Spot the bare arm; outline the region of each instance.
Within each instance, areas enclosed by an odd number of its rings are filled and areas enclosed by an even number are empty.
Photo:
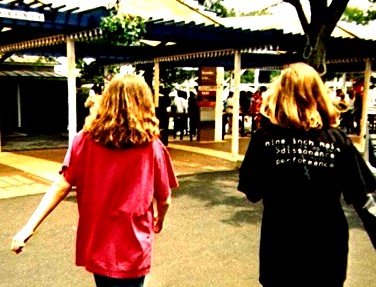
[[[171,197],[169,197],[164,201],[157,201],[156,205],[157,209],[157,213],[154,217],[154,232],[156,233],[160,233],[163,227],[164,219],[171,202]]]
[[[71,185],[66,181],[63,175],[60,175],[50,187],[29,219],[22,229],[12,238],[11,245],[11,250],[16,253],[20,253],[25,245],[26,241],[32,236],[34,232],[37,228],[43,221],[69,193],[71,189]]]

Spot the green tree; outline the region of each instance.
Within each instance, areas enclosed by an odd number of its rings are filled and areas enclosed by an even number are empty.
[[[228,9],[222,4],[223,0],[198,0],[199,4],[205,7],[206,7],[206,9],[212,12],[216,13],[217,16],[222,17],[231,17],[236,15],[234,9]]]
[[[253,83],[255,79],[255,71],[252,69],[248,69],[250,70],[247,70],[241,75],[240,80],[241,83]]]
[[[349,14],[353,16],[352,20],[357,19],[357,23],[365,23],[371,20],[376,19],[376,15],[375,11],[369,10],[362,15],[365,17],[361,17],[361,10],[348,8],[346,13],[345,13],[349,0],[334,0],[330,1],[324,0],[309,0],[310,10],[310,20],[304,12],[301,1],[297,0],[284,0],[282,1],[291,4],[295,9],[298,15],[302,27],[307,39],[306,42],[303,56],[306,60],[306,62],[314,67],[324,75],[326,72],[325,64],[326,58],[326,43],[342,16],[349,17]],[[370,0],[368,1],[375,4],[375,0]]]
[[[127,46],[141,46],[142,44],[140,41],[146,32],[146,25],[144,19],[138,16],[133,16],[129,15],[123,16],[119,15],[115,12],[109,16],[102,19],[100,26],[103,36],[102,40],[107,41],[114,45]]]
[[[98,39],[93,39],[92,43],[105,43],[120,46],[141,46],[142,44],[141,40],[146,32],[146,23],[144,19],[138,16],[126,15],[120,15],[118,13],[121,0],[117,0],[111,8],[109,8],[110,12],[109,16],[102,18],[100,25],[100,28],[102,32],[102,37]],[[81,59],[77,59],[77,66],[81,71],[81,79],[83,82],[94,83],[103,83],[105,68],[99,64],[95,60],[93,63],[87,64]],[[107,69],[115,73],[119,72],[119,66],[114,65]]]
[[[342,21],[343,20],[349,22],[356,22],[356,23],[364,25],[371,21],[376,19],[376,11],[371,5],[371,8],[367,10],[362,10],[358,8],[354,7],[347,7],[343,15]],[[370,0],[371,4],[372,2],[374,3],[375,1]]]
[[[197,71],[193,70],[189,70],[185,69],[172,67],[173,68],[165,68],[161,67],[160,72],[160,79],[161,87],[164,91],[171,92],[173,88],[173,84],[182,84],[184,81],[192,79],[196,77],[197,75]]]
[[[302,4],[300,0],[281,0],[280,2],[288,3],[294,7],[300,20],[301,25],[306,37],[306,41],[303,54],[304,60],[322,74],[326,74],[326,68],[325,64],[326,60],[326,44],[338,22],[344,13],[349,2],[349,0],[334,0],[330,1],[324,0],[308,0],[310,8],[310,13],[309,17],[305,13]],[[376,17],[375,12],[367,11],[365,19],[373,19]],[[208,3],[213,2],[206,0],[198,0],[199,4],[208,6]],[[265,11],[256,11],[251,14],[256,15],[265,14]],[[368,0],[371,2],[376,2],[375,0]],[[356,13],[352,13],[355,17]]]

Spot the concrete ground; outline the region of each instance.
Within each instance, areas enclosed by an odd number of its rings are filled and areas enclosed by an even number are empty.
[[[229,141],[201,143],[184,141],[170,141],[168,146],[181,186],[174,190],[172,204],[167,216],[164,230],[156,237],[152,270],[147,279],[146,287],[213,287],[258,286],[258,249],[261,213],[262,208],[261,204],[251,204],[236,190],[238,175],[236,162],[231,160]],[[22,254],[16,255],[9,251],[10,238],[25,222],[36,206],[58,170],[67,148],[16,151],[0,153],[0,218],[2,219],[0,235],[0,287],[26,286],[33,287],[94,287],[94,282],[90,274],[74,265],[74,246],[77,211],[74,193],[67,197],[41,226]],[[376,274],[374,270],[376,263],[375,252],[360,222],[352,208],[345,207],[350,227],[350,247],[348,277],[345,287],[369,287],[376,286]],[[239,151],[243,154],[250,138],[241,138]]]

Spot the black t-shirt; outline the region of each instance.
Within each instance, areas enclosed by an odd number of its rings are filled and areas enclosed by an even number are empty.
[[[268,286],[303,286],[319,286],[323,282],[332,282],[335,287],[346,279],[348,244],[348,223],[341,203],[342,195],[347,204],[353,204],[363,222],[372,242],[376,248],[376,218],[362,208],[367,200],[367,193],[376,191],[376,181],[365,161],[352,142],[341,130],[334,128],[306,131],[282,128],[274,125],[265,125],[252,135],[248,148],[240,169],[238,190],[244,193],[250,201],[255,202],[262,200],[263,208],[260,248],[260,282]]]

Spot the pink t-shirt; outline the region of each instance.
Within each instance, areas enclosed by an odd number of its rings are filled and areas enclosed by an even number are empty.
[[[64,175],[66,179],[72,186],[76,186],[79,215],[76,243],[76,265],[83,266],[90,272],[104,276],[116,278],[134,278],[146,275],[150,271],[152,247],[154,237],[153,226],[153,198],[162,201],[166,200],[171,194],[171,188],[178,186],[168,151],[161,141],[157,140],[144,146],[138,146],[122,149],[112,149],[99,144],[88,138],[83,132],[79,132],[76,136],[64,159]]]

